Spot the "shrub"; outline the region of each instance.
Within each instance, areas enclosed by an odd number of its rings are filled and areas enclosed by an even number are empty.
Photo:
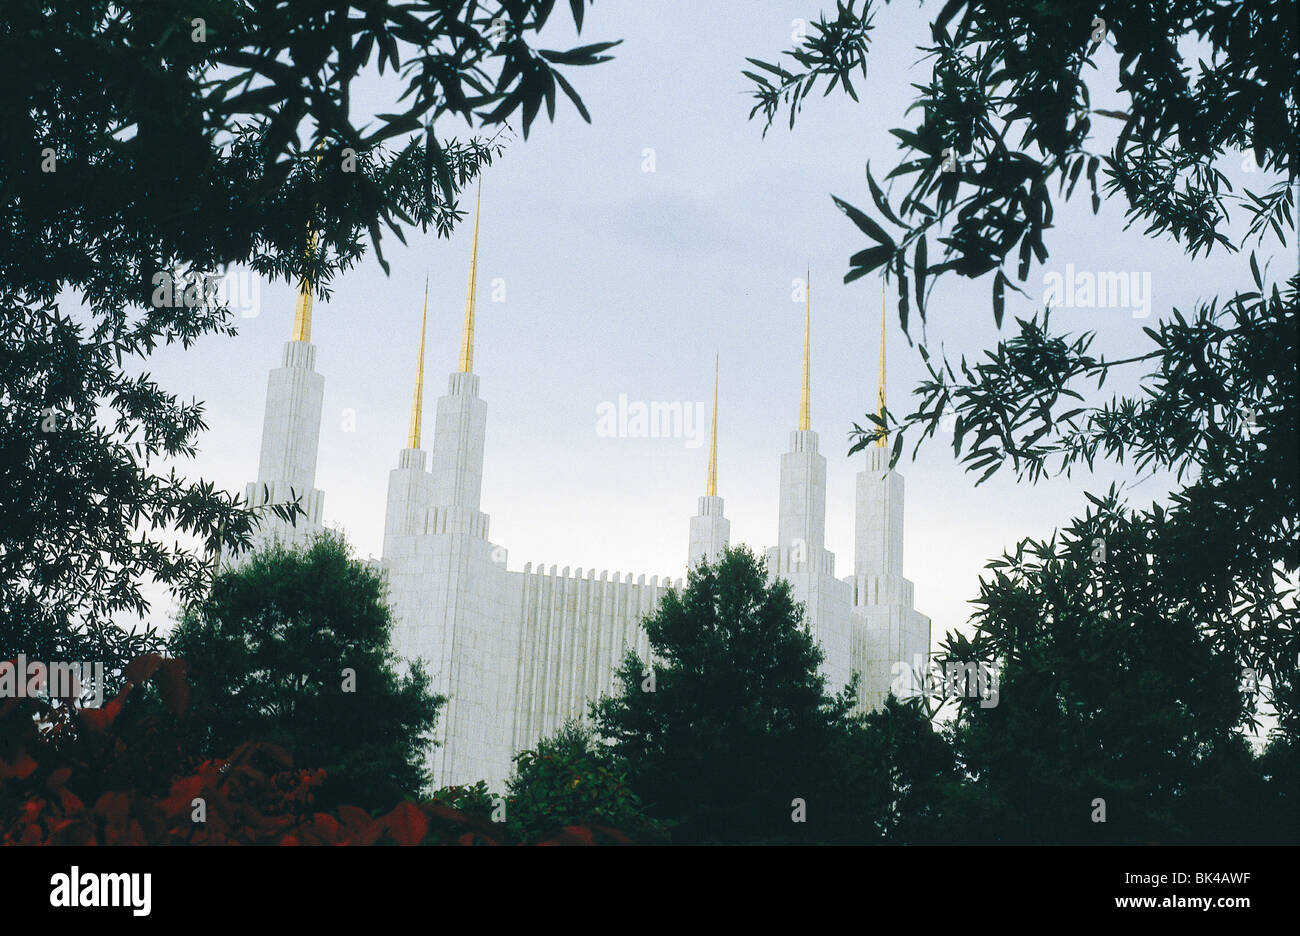
[[[264,742],[239,744],[227,758],[202,758],[187,750],[185,739],[193,736],[185,662],[152,654],[130,662],[124,689],[101,709],[76,708],[37,698],[11,698],[0,701],[0,844],[205,844],[358,845],[509,844],[517,841],[510,828],[435,799],[424,802],[405,801],[374,813],[347,804],[324,810],[316,808],[316,794],[327,778],[324,769],[295,769],[293,755],[281,746]],[[600,844],[627,841],[617,830],[558,826],[542,844]],[[482,783],[467,790],[487,792]]]

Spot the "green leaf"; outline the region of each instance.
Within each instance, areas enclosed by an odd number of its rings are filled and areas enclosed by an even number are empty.
[[[857,252],[850,257],[851,270],[845,274],[844,281],[847,284],[865,275],[886,264],[893,255],[894,249],[889,246],[875,246]]]
[[[897,217],[889,205],[888,201],[883,192],[872,176],[869,161],[866,165],[866,176],[873,200],[880,212],[891,222],[901,227],[906,226]]]
[[[611,60],[613,56],[604,56],[599,54],[620,44],[623,40],[615,40],[578,47],[567,51],[547,50],[539,50],[538,54],[548,61],[557,64],[584,66],[595,64]]]
[[[906,273],[905,261],[903,256],[900,252],[896,257],[894,270],[898,283],[898,309],[900,324],[905,335],[908,330],[909,312],[908,287],[908,279]]]
[[[926,237],[923,232],[917,241],[914,256],[915,295],[919,314],[923,321],[925,317],[924,293],[927,269],[927,246]]]
[[[561,88],[579,112],[585,122],[591,124],[591,117],[587,109],[576,91],[565,77],[557,71],[552,73]],[[580,4],[581,0],[577,0]]]
[[[994,280],[992,297],[994,317],[996,325],[1000,329],[1002,324],[1005,308],[1005,290],[1006,278],[999,268]]]
[[[894,247],[895,243],[885,230],[860,210],[837,197],[832,195],[833,202],[854,222],[857,227],[878,243]]]

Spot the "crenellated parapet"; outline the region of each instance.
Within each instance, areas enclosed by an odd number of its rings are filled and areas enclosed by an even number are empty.
[[[668,589],[682,590],[682,580],[617,572],[550,567],[527,563],[522,572],[508,572],[509,614],[520,626],[520,653],[515,695],[517,701],[513,746],[516,751],[532,746],[539,738],[552,734],[569,719],[585,720],[589,703],[615,690],[615,675],[628,651],[634,651],[644,660],[649,658],[649,646],[641,622],[654,611]]]

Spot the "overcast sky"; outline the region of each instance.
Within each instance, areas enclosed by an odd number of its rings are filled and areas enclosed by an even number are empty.
[[[798,417],[803,306],[792,298],[792,282],[812,270],[812,423],[828,461],[827,536],[839,578],[853,571],[854,478],[862,456],[848,458],[848,429],[875,405],[881,283],[874,277],[843,285],[849,256],[868,243],[831,203],[831,193],[866,208],[870,203],[863,169],[869,159],[879,179],[896,163],[898,150],[888,128],[916,123],[903,112],[928,70],[916,50],[932,8],[895,3],[879,14],[860,105],[840,95],[810,97],[793,133],[782,119],[763,139],[759,120],[749,121],[745,56],[770,59],[790,45],[794,19],[817,15],[816,3],[738,2],[599,3],[589,12],[581,42],[623,38],[612,63],[567,71],[594,118],[590,127],[561,99],[555,125],[538,120],[527,142],[520,137],[484,176],[475,367],[489,409],[482,509],[491,516],[491,540],[509,549],[509,568],[535,563],[678,576],[684,574],[690,518],[704,489],[708,449],[690,438],[606,438],[597,433],[597,409],[620,399],[709,404],[715,352],[721,357],[718,486],[735,541],[763,550],[776,540],[779,462]],[[424,276],[431,277],[425,411],[430,414],[456,362],[473,226],[466,223],[448,241],[414,231],[405,246],[385,238],[391,277],[370,260],[336,281],[331,302],[316,304],[313,338],[325,393],[318,476],[327,524],[343,529],[361,557],[380,554],[388,473],[406,441]],[[1127,469],[1024,486],[1001,474],[977,489],[941,443],[898,466],[906,481],[905,574],[916,583],[916,607],[933,618],[934,641],[965,620],[984,563],[1025,536],[1043,537],[1085,509],[1084,492],[1135,476]],[[1092,216],[1085,196],[1058,208],[1047,268],[1032,271],[1028,290],[1041,299],[1046,271],[1149,273],[1153,315],[1138,319],[1129,308],[1073,308],[1053,313],[1064,326],[1098,332],[1096,349],[1118,357],[1147,349],[1143,331],[1172,306],[1184,309],[1249,280],[1244,259],[1220,252],[1190,262],[1177,245],[1125,231],[1118,202]],[[192,351],[162,350],[147,365],[165,387],[206,402],[209,429],[188,472],[236,492],[256,474],[268,370],[277,366],[293,320],[293,286],[262,282],[255,316],[241,319],[238,338],[206,337]],[[946,278],[930,301],[930,346],[972,355],[996,342],[987,283]],[[891,301],[888,343],[890,408],[903,412],[924,368],[898,326]],[[562,49],[575,41],[561,4],[541,45]],[[377,112],[392,109],[392,87],[375,82],[360,101]],[[1265,185],[1236,159],[1223,163],[1234,184]],[[1167,489],[1159,477],[1133,489],[1134,503],[1148,503]],[[1030,314],[1038,305],[1012,293],[1007,316]],[[1095,82],[1094,107],[1108,107],[1111,77]],[[172,603],[159,601],[152,619],[168,627]],[[1278,249],[1273,270],[1295,262]],[[1114,58],[1099,58],[1112,77]]]

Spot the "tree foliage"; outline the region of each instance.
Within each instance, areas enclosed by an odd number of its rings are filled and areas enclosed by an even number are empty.
[[[165,391],[143,368],[155,348],[234,331],[230,311],[209,286],[213,278],[242,263],[261,276],[309,281],[323,298],[331,280],[372,248],[386,269],[380,237],[415,227],[447,235],[461,216],[457,197],[503,147],[509,120],[521,113],[525,137],[543,106],[553,119],[558,88],[585,119],[588,113],[563,70],[604,61],[608,41],[560,51],[538,48],[532,42],[554,12],[554,0],[323,4],[308,0],[172,4],[140,0],[12,0],[0,12],[0,124],[0,400],[0,655],[48,646],[65,655],[99,652],[117,669],[155,638],[124,644],[104,625],[118,614],[145,614],[144,582],[155,579],[187,603],[205,593],[212,549],[247,547],[257,518],[234,498],[165,466],[194,456],[204,407]],[[357,114],[351,97],[357,82],[376,80],[391,113]],[[469,127],[498,127],[491,138],[456,139],[446,121],[463,119]],[[572,20],[581,29],[586,2],[570,0]]]
[[[243,741],[266,741],[293,751],[299,765],[324,769],[328,777],[320,792],[321,801],[375,808],[424,793],[429,779],[425,762],[438,712],[445,699],[431,690],[429,674],[418,664],[399,677],[399,662],[390,646],[392,615],[386,603],[386,585],[378,571],[350,557],[341,537],[325,534],[308,548],[286,549],[278,545],[253,554],[247,563],[217,576],[210,596],[188,610],[171,638],[171,649],[187,662],[193,687],[198,751],[216,757]]]
[[[819,670],[823,657],[785,580],[768,580],[764,563],[743,547],[729,550],[715,563],[694,567],[683,594],[670,591],[644,623],[651,654],[647,661],[630,652],[618,673],[617,693],[592,706],[602,752],[622,770],[652,816],[671,823],[673,843],[880,842],[898,833],[898,822],[886,814],[924,799],[925,780],[919,781],[914,798],[903,787],[933,770],[935,750],[922,742],[905,753],[909,765],[899,771],[877,759],[896,745],[889,738],[891,731],[931,733],[928,724],[908,723],[909,714],[893,706],[865,728],[852,717],[855,684],[832,697]]]
[[[1199,610],[1185,599],[1179,575],[1168,568],[1185,560],[1151,548],[1167,518],[1161,511],[1127,511],[1113,491],[1061,533],[1045,541],[1027,541],[991,564],[975,606],[973,637],[951,632],[941,647],[942,664],[984,660],[1000,669],[999,704],[989,707],[969,698],[959,700],[960,715],[951,727],[955,749],[969,780],[946,809],[962,819],[950,829],[955,841],[1165,843],[1288,841],[1300,835],[1293,806],[1287,807],[1283,790],[1293,782],[1269,775],[1237,728],[1251,721],[1263,674],[1245,680],[1234,655],[1200,624]]]
[[[1194,254],[1215,246],[1237,249],[1225,230],[1233,207],[1245,213],[1257,238],[1270,231],[1285,242],[1284,227],[1292,225],[1297,120],[1300,116],[1294,5],[1276,0],[1178,0],[1160,3],[1112,3],[945,0],[930,25],[930,43],[920,48],[932,71],[908,111],[922,115],[920,125],[892,130],[903,156],[883,179],[908,183],[896,205],[867,168],[874,215],[836,197],[835,203],[874,244],[852,256],[846,282],[883,268],[897,277],[901,323],[907,330],[910,280],[921,317],[936,277],[951,272],[971,279],[991,272],[994,316],[1001,322],[1006,288],[1018,289],[1004,267],[1014,261],[1016,281],[1025,282],[1033,265],[1045,262],[1054,212],[1051,185],[1067,200],[1085,176],[1096,211],[1103,191],[1125,198],[1130,222],[1146,222],[1148,233],[1169,233]],[[767,127],[785,106],[791,126],[811,91],[824,82],[827,95],[839,85],[857,101],[851,76],[868,77],[870,36],[878,4],[840,1],[834,19],[821,17],[808,40],[773,64],[750,59],[764,74],[748,71],[755,103],[750,116],[762,115]],[[1263,193],[1237,192],[1214,161],[1231,150],[1250,150],[1260,168],[1289,175]],[[1116,52],[1115,73],[1099,79],[1127,99],[1125,110],[1095,110],[1086,73],[1099,70],[1097,52],[1103,46]],[[1094,153],[1096,117],[1118,122],[1120,130],[1109,153]]]
[[[9,698],[0,703],[0,844],[52,845],[490,845],[515,843],[511,830],[435,799],[386,803],[372,812],[349,804],[325,805],[318,795],[328,779],[324,769],[297,767],[292,752],[266,742],[243,742],[223,756],[204,758],[189,745],[196,735],[187,728],[193,717],[184,662],[151,654],[129,661],[124,688],[101,710],[52,705],[44,698]],[[539,844],[626,844],[627,838],[616,830],[569,826]]]
[[[891,433],[896,461],[910,432],[921,442],[951,428],[953,452],[982,481],[1006,465],[1027,482],[1109,461],[1178,478],[1170,505],[1137,515],[1170,605],[1190,615],[1215,649],[1263,676],[1264,702],[1278,712],[1282,731],[1296,731],[1297,507],[1297,275],[1259,262],[1267,241],[1294,249],[1297,100],[1296,10],[1290,2],[1194,0],[1153,5],[949,1],[940,6],[924,51],[932,69],[908,112],[923,115],[920,126],[893,130],[903,153],[886,177],[905,191],[896,202],[867,167],[871,211],[835,201],[874,244],[851,257],[846,282],[877,269],[897,279],[902,327],[908,329],[909,293],[924,318],[926,297],[941,276],[992,277],[992,315],[1002,324],[1006,292],[1048,258],[1054,194],[1068,200],[1086,176],[1095,213],[1103,197],[1121,201],[1130,224],[1144,224],[1146,235],[1170,237],[1192,256],[1215,249],[1244,253],[1241,283],[1185,312],[1173,308],[1144,331],[1149,346],[1119,360],[1092,353],[1093,333],[1056,333],[1048,309],[1023,319],[977,361],[952,361],[919,346],[929,377],[915,389],[916,409],[905,416],[870,414],[853,432],[852,453]],[[797,112],[809,88],[854,66],[865,71],[873,6],[850,4],[821,26],[819,44],[787,54],[799,65],[778,82],[757,75],[755,111],[770,121],[783,105]],[[1268,188],[1238,190],[1217,163],[1237,151],[1249,151]],[[1113,67],[1124,110],[1097,110],[1091,103],[1088,72]],[[1100,390],[1115,368],[1144,368],[1132,392],[1105,399]],[[1102,134],[1095,117],[1118,129],[1108,151],[1092,152]],[[857,57],[815,51],[849,41],[859,43]]]
[[[1297,287],[1295,268],[1269,269],[1270,250],[1294,251],[1297,101],[1296,6],[1270,0],[1180,0],[1158,4],[948,0],[937,6],[923,54],[930,70],[907,111],[921,122],[893,130],[901,156],[882,177],[867,166],[868,209],[833,199],[869,244],[849,258],[846,283],[878,270],[897,284],[900,324],[906,333],[913,304],[923,320],[936,281],[949,275],[989,281],[992,318],[1002,327],[1007,295],[1049,259],[1056,208],[1085,181],[1094,214],[1110,198],[1149,236],[1173,239],[1191,258],[1220,249],[1241,255],[1241,280],[1189,310],[1169,309],[1143,331],[1148,344],[1114,360],[1092,351],[1095,334],[1054,330],[1050,306],[1023,319],[979,358],[953,360],[918,347],[929,377],[915,388],[913,412],[871,414],[853,428],[851,453],[892,434],[894,462],[914,433],[913,453],[942,429],[951,432],[953,454],[982,482],[1005,466],[1025,483],[1110,462],[1178,479],[1167,503],[1134,510],[1114,486],[1055,537],[1025,541],[991,564],[976,604],[973,635],[951,632],[942,646],[941,664],[985,663],[1002,669],[999,706],[961,701],[949,734],[966,778],[943,800],[951,841],[1294,841],[1300,834],[1294,790],[1298,770],[1297,621]],[[818,25],[814,39],[748,77],[766,128],[787,107],[791,128],[812,87],[841,85],[856,100],[847,78],[869,70],[869,37],[879,5],[850,2]],[[1277,714],[1277,728],[1260,758],[1241,736],[1263,710]],[[1261,183],[1237,185],[1220,166],[1243,152]],[[1103,397],[1107,377],[1140,368],[1131,392]],[[1098,82],[1124,99],[1119,109],[1100,109],[1091,102]],[[1106,801],[1106,822],[1096,821],[1092,801]]]
[[[668,841],[668,826],[646,814],[640,798],[630,787],[616,759],[606,757],[589,729],[571,721],[555,734],[516,756],[513,774],[508,783],[508,820],[520,841],[530,843],[553,838],[566,827],[577,826],[617,830],[637,844],[659,844]]]

